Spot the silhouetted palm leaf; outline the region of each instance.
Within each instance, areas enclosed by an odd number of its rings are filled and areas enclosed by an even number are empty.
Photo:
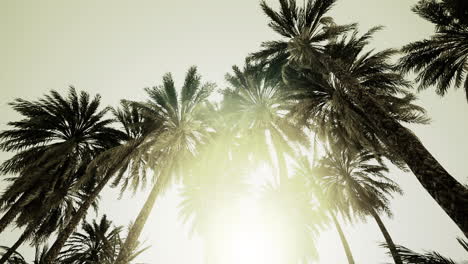
[[[420,84],[419,89],[425,89],[431,86],[436,86],[436,93],[442,96],[452,87],[464,89],[468,101],[468,78],[467,74],[468,64],[468,4],[464,1],[446,0],[442,1],[430,0],[420,0],[417,5],[413,8],[413,11],[436,26],[436,32],[430,38],[408,44],[401,49],[405,54],[400,60],[400,68],[405,72],[413,72],[417,73],[416,81]]]

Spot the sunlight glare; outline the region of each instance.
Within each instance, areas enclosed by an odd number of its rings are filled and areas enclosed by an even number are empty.
[[[280,263],[282,249],[276,246],[277,239],[268,230],[266,223],[266,219],[262,216],[257,202],[253,199],[245,199],[239,203],[242,214],[238,216],[229,231],[228,239],[224,244],[222,255],[224,255],[223,259],[230,264],[238,263],[249,264],[271,264]]]

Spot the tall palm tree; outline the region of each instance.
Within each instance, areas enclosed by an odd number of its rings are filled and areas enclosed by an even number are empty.
[[[319,210],[323,212],[324,214],[329,216],[328,219],[332,221],[339,235],[341,243],[349,264],[354,264],[355,262],[350,246],[339,220],[337,216],[341,212],[345,217],[345,219],[351,220],[346,213],[349,207],[344,199],[334,199],[328,196],[333,193],[326,192],[318,175],[321,174],[321,170],[317,166],[319,160],[315,160],[311,163],[306,156],[297,159],[297,164],[294,173],[294,177],[304,179],[305,185],[310,191],[311,195],[311,199],[317,201],[319,206]]]
[[[407,165],[427,191],[464,233],[468,237],[468,190],[447,172],[410,130],[403,126],[400,122],[418,122],[425,121],[421,114],[421,109],[412,104],[414,97],[406,88],[408,84],[390,61],[392,52],[388,51],[373,53],[365,53],[360,56],[352,55],[355,59],[370,57],[363,61],[359,60],[355,63],[365,65],[366,71],[350,71],[345,66],[350,64],[348,59],[334,57],[326,52],[325,47],[327,43],[334,43],[335,39],[324,39],[323,45],[306,41],[303,49],[289,49],[285,46],[278,47],[274,54],[289,52],[298,53],[288,59],[286,64],[281,66],[283,70],[283,78],[290,90],[291,98],[297,102],[295,114],[302,117],[304,124],[323,123],[324,127],[314,128],[328,130],[360,147],[387,153],[390,159]],[[319,10],[328,10],[335,1],[323,0],[309,0],[304,7],[298,8],[290,1],[281,0],[281,12],[276,12],[262,3],[266,13],[273,21],[269,24],[277,33],[295,28],[305,32],[312,31],[313,27],[302,22],[312,18],[321,17],[324,13],[313,7],[326,7]],[[266,67],[272,68],[272,63],[279,62],[270,60],[271,53],[253,53],[253,59],[266,61]],[[296,35],[286,36],[294,43]],[[315,62],[319,62],[321,67],[316,67]],[[307,57],[308,59],[293,59]]]
[[[402,264],[401,256],[399,256],[394,243],[388,231],[379,215],[381,211],[390,216],[391,212],[389,206],[389,198],[393,196],[393,193],[401,193],[402,191],[396,183],[383,174],[389,170],[384,166],[375,161],[375,154],[365,151],[358,152],[343,148],[335,147],[333,151],[329,153],[321,161],[319,165],[321,173],[318,175],[326,190],[330,194],[328,197],[333,200],[343,200],[348,206],[347,211],[352,210],[351,214],[363,216],[370,215],[374,218],[380,229],[390,250],[395,263]]]
[[[404,73],[413,72],[417,73],[416,81],[420,84],[419,89],[425,89],[431,86],[436,86],[436,93],[442,96],[452,87],[464,89],[468,101],[468,78],[467,74],[468,64],[468,5],[466,1],[458,0],[445,0],[441,1],[431,0],[421,0],[411,9],[417,14],[435,25],[435,34],[426,39],[414,42],[404,46],[401,50],[406,54],[399,60],[400,66]]]
[[[131,228],[123,247],[117,259],[115,264],[123,264],[128,257],[129,249],[133,248],[150,214],[156,200],[160,193],[170,183],[171,179],[176,180],[188,169],[193,158],[197,156],[200,146],[206,143],[210,133],[210,129],[204,119],[205,103],[215,84],[209,83],[202,84],[201,77],[198,73],[196,67],[191,67],[186,74],[185,81],[179,93],[177,92],[171,73],[164,75],[162,85],[145,89],[150,98],[147,102],[136,102],[132,104],[140,109],[145,117],[160,120],[161,124],[160,132],[149,150],[149,164],[154,170],[154,174],[156,179],[152,189],[144,205]]]
[[[122,133],[110,127],[112,120],[104,117],[109,109],[99,109],[100,97],[90,98],[89,94],[85,92],[78,93],[74,88],[70,88],[67,97],[63,97],[58,92],[54,91],[37,101],[30,101],[18,99],[9,104],[25,118],[23,120],[8,123],[11,129],[0,132],[0,150],[17,152],[13,157],[3,163],[0,167],[0,172],[4,174],[18,174],[8,179],[13,182],[0,197],[0,209],[7,211],[0,220],[0,232],[16,219],[16,226],[26,226],[25,231],[15,245],[11,248],[13,251],[36,231],[36,239],[50,235],[60,224],[67,221],[83,194],[83,188],[87,188],[94,179],[89,177],[87,181],[82,180],[86,166],[92,159],[105,150],[114,146],[122,139]],[[11,251],[0,260],[2,264],[11,252]]]
[[[100,193],[113,177],[121,178],[127,171],[134,174],[133,166],[133,160],[139,160],[147,151],[152,144],[153,140],[158,133],[158,129],[160,126],[159,120],[149,119],[143,119],[139,117],[139,112],[130,106],[125,102],[123,102],[121,108],[114,111],[114,115],[123,127],[125,133],[124,142],[120,145],[107,150],[100,154],[90,162],[85,171],[85,180],[93,175],[96,176],[95,184],[88,193],[85,199],[71,219],[61,231],[52,246],[47,253],[44,261],[48,264],[53,262],[58,257],[61,250],[68,238],[77,227],[81,221],[85,216],[88,209],[95,201]]]
[[[307,137],[300,127],[286,117],[288,110],[286,95],[281,88],[281,83],[276,81],[267,79],[267,75],[261,71],[257,71],[254,66],[247,63],[242,70],[236,66],[233,66],[233,74],[227,74],[226,79],[231,86],[223,91],[224,99],[227,109],[234,120],[233,124],[238,130],[243,141],[248,148],[252,150],[253,154],[261,158],[265,158],[271,162],[276,155],[278,170],[278,180],[284,180],[287,175],[287,171],[285,155],[293,155],[294,151],[293,143],[300,144],[304,146],[308,145]],[[274,153],[269,150],[270,143],[273,147]]]

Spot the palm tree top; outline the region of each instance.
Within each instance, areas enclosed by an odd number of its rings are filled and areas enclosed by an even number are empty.
[[[384,174],[388,173],[388,168],[376,158],[376,154],[366,151],[355,151],[348,148],[334,148],[333,152],[328,151],[325,157],[321,159],[315,176],[319,177],[328,198],[334,204],[339,205],[340,212],[351,220],[351,212],[355,215],[363,217],[369,214],[371,208],[376,211],[381,211],[390,216],[392,215],[389,205],[391,199],[395,193],[402,194],[402,190],[397,183]]]
[[[75,232],[67,241],[65,245],[66,249],[62,251],[59,258],[62,263],[76,264],[83,263],[111,263],[115,258],[120,248],[120,235],[122,227],[113,227],[111,221],[107,219],[106,215],[103,215],[99,222],[94,219],[91,223],[87,222],[83,222],[82,226],[83,232]]]
[[[93,159],[106,150],[118,145],[125,136],[122,132],[112,127],[114,120],[106,116],[110,108],[100,109],[100,95],[92,97],[84,91],[80,92],[70,86],[67,96],[62,96],[56,91],[52,91],[39,100],[33,101],[17,99],[10,104],[24,119],[7,123],[11,128],[0,132],[0,150],[17,152],[14,156],[1,164],[0,169],[1,174],[20,174],[8,179],[13,182],[5,191],[0,198],[0,202],[4,209],[14,206],[22,209],[17,214],[17,225],[30,224],[37,227],[37,234],[50,234],[56,226],[71,216],[73,209],[83,196],[84,190],[92,185],[94,180],[84,176],[87,166]],[[19,205],[15,203],[20,196],[23,200]]]
[[[443,96],[451,87],[464,89],[468,101],[468,78],[467,74],[468,62],[468,6],[467,1],[461,0],[445,0],[441,1],[431,0],[421,0],[411,9],[417,14],[435,25],[435,33],[428,38],[405,45],[402,50],[405,54],[399,61],[399,68],[404,73],[413,72],[417,74],[416,81],[419,85],[419,89],[425,89],[431,86],[435,86],[437,94]]]
[[[438,31],[446,29],[455,29],[468,28],[468,5],[466,1],[462,0],[420,0],[411,10],[428,21],[432,23],[436,26],[436,30]]]
[[[64,97],[54,90],[43,98],[37,101],[30,101],[19,98],[10,103],[14,110],[24,116],[24,120],[9,122],[8,125],[16,129],[1,131],[0,136],[3,142],[0,144],[0,148],[5,151],[20,151],[28,148],[42,146],[45,144],[53,144],[67,142],[72,142],[76,143],[81,147],[85,146],[89,149],[98,151],[116,145],[118,142],[101,141],[101,137],[114,138],[108,136],[115,134],[121,136],[120,132],[108,126],[115,121],[103,118],[110,109],[109,107],[99,110],[100,102],[100,97],[98,94],[91,99],[89,94],[83,91],[78,93],[74,87],[69,87],[68,96]]]
[[[157,86],[150,88],[146,88],[145,90],[150,97],[149,104],[156,108],[168,117],[170,117],[171,122],[178,124],[188,118],[188,115],[194,111],[196,107],[200,106],[199,104],[203,102],[208,98],[215,87],[215,83],[201,83],[201,76],[198,72],[196,67],[192,66],[188,70],[182,87],[179,94],[178,93],[171,73],[166,73],[163,77],[163,81],[162,85]]]
[[[337,0],[307,0],[303,6],[298,6],[294,0],[279,0],[280,6],[279,11],[275,11],[272,7],[268,6],[265,1],[261,1],[261,8],[270,20],[269,27],[282,36],[282,39],[273,41],[266,41],[261,44],[262,49],[249,55],[248,60],[256,62],[257,67],[266,71],[270,79],[274,79],[281,80],[281,68],[288,62],[297,62],[302,65],[317,64],[324,44],[329,40],[335,38],[341,34],[354,28],[355,24],[345,25],[336,25],[331,17],[325,17],[326,13],[332,8]]]

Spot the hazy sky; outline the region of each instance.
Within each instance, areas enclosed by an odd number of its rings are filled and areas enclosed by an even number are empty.
[[[200,0],[196,1],[184,0],[161,1],[155,0],[88,0],[74,1],[52,0],[0,0],[0,112],[0,129],[6,129],[5,123],[19,117],[6,104],[16,98],[35,99],[52,89],[64,91],[71,85],[89,92],[101,94],[105,105],[116,105],[120,99],[145,99],[143,88],[160,83],[161,77],[165,72],[172,71],[178,84],[189,66],[197,65],[205,80],[214,81],[224,88],[223,77],[233,64],[241,64],[248,53],[257,50],[262,41],[276,39],[276,35],[267,27],[267,18],[262,14],[257,0]],[[422,188],[412,174],[393,170],[391,172],[405,191],[404,197],[397,197],[392,204],[394,218],[384,220],[395,242],[417,250],[425,249],[436,250],[457,260],[467,256],[454,239],[462,234]],[[467,183],[466,163],[468,155],[468,123],[466,119],[468,105],[461,91],[452,91],[444,98],[437,97],[431,89],[420,94],[420,104],[426,108],[432,120],[431,125],[412,127],[428,149],[452,175],[462,182]],[[373,43],[377,50],[384,48],[398,48],[407,43],[428,36],[433,30],[430,24],[410,12],[410,7],[417,1],[411,0],[340,0],[331,12],[338,23],[358,22],[363,30],[376,25],[384,25],[385,29],[377,34]],[[178,189],[173,188],[160,198],[144,230],[142,239],[153,246],[137,260],[147,263],[200,264],[203,256],[202,244],[197,237],[190,238],[177,217]],[[344,228],[357,262],[364,264],[392,262],[377,245],[383,239],[375,223],[369,219],[369,223]],[[132,199],[129,194],[119,201],[115,190],[106,190],[99,209],[119,225],[126,225],[135,217],[147,193],[140,193]],[[319,242],[322,264],[346,263],[345,256],[335,231],[324,232]],[[11,246],[20,233],[10,229],[0,235],[0,245]],[[28,257],[32,256],[33,250],[24,246],[19,249]],[[0,153],[0,161],[5,160],[10,154]],[[0,190],[6,184],[0,183]]]

